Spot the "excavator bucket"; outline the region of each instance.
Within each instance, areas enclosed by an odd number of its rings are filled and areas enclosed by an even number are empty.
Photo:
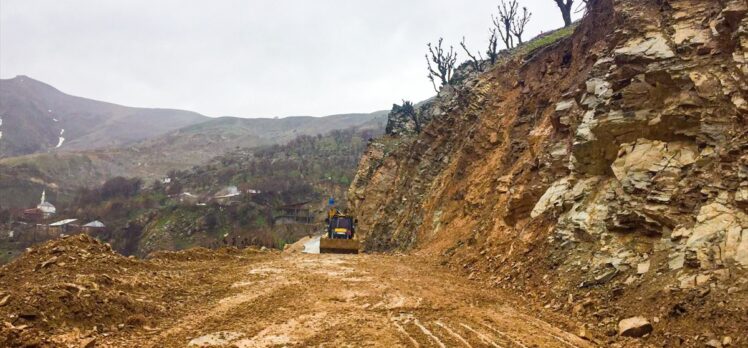
[[[324,237],[320,239],[320,253],[353,254],[359,254],[360,242],[356,239],[332,239]]]

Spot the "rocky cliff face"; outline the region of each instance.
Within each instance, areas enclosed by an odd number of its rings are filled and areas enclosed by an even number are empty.
[[[589,324],[582,328],[597,340],[614,342],[620,319],[641,314],[655,324],[648,343],[699,345],[728,337],[747,345],[748,288],[748,105],[746,101],[748,65],[748,6],[745,0],[602,0],[570,37],[530,53],[515,53],[511,58],[453,88],[444,89],[427,107],[432,119],[419,135],[390,135],[371,144],[349,193],[368,250],[410,249],[440,258],[444,263],[491,284],[522,291],[548,309],[572,315]]]

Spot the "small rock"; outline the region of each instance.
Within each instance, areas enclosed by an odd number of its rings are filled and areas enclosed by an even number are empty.
[[[729,336],[725,336],[722,341],[723,348],[724,347],[728,347],[732,346],[733,341],[731,337]]]
[[[706,344],[706,347],[715,348],[721,348],[723,347],[720,341],[716,339],[711,339],[713,340],[709,340]]]
[[[45,268],[48,266],[57,262],[58,258],[59,257],[55,256],[41,263],[39,267],[41,269]]]
[[[606,271],[592,280],[588,280],[583,282],[579,285],[580,288],[584,288],[607,283],[615,277],[619,272],[614,268],[613,268]]]
[[[589,341],[591,338],[586,328],[585,327],[581,327],[578,334],[578,337]]]
[[[683,227],[676,229],[671,235],[671,239],[673,240],[677,240],[683,238],[688,238],[692,233],[692,229],[684,228]]]
[[[650,260],[648,260],[644,262],[638,264],[637,269],[637,273],[640,274],[645,274],[649,271],[650,267]]]
[[[4,296],[0,301],[0,307],[4,306],[8,303],[11,296],[9,293],[8,295]]]
[[[4,324],[2,325],[11,330],[20,331],[22,331],[29,327],[30,326],[26,325],[14,326],[11,322],[5,321],[2,323]]]
[[[92,337],[90,338],[89,338],[82,340],[80,344],[80,348],[91,348],[95,347],[96,343],[96,337]]]
[[[632,337],[641,337],[650,333],[653,331],[653,327],[647,319],[643,317],[633,317],[627,319],[621,320],[618,325],[618,331],[619,335],[623,336]]]
[[[677,254],[670,255],[670,259],[668,263],[669,269],[672,270],[678,270],[683,268],[685,263],[685,255],[682,253],[675,253]]]
[[[704,297],[708,295],[711,291],[711,289],[707,287],[698,292],[698,297]]]

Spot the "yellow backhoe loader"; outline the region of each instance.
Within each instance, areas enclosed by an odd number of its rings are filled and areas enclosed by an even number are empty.
[[[359,254],[360,243],[355,232],[356,220],[351,216],[345,214],[334,208],[330,208],[327,219],[325,221],[327,225],[327,232],[320,240],[320,253]]]

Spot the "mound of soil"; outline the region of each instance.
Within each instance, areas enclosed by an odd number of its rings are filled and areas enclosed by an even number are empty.
[[[117,329],[117,325],[130,321],[140,323],[133,316],[148,316],[166,309],[139,296],[153,289],[160,281],[155,277],[150,277],[148,270],[153,267],[140,261],[122,256],[114,252],[110,246],[85,235],[77,235],[49,242],[36,249],[30,249],[19,259],[0,268],[0,301],[0,314],[5,320],[1,333],[0,346],[17,346],[22,341],[27,345],[44,344],[46,336],[38,333],[56,330],[68,330],[69,326],[100,331]]]
[[[234,248],[211,250],[200,248],[176,252],[160,252],[151,254],[146,261],[123,256],[112,250],[111,246],[85,235],[77,235],[51,241],[29,250],[15,261],[0,268],[0,347],[61,347],[72,346],[91,347],[104,340],[128,335],[134,332],[151,333],[168,324],[169,317],[189,313],[189,308],[212,297],[219,297],[229,291],[236,274],[223,272],[226,267],[249,264],[258,257],[271,256],[276,253],[252,248],[242,250]]]

